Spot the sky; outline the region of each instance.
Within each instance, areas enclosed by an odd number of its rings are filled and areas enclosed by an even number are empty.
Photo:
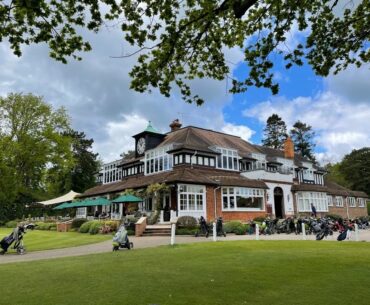
[[[370,66],[358,68],[351,67],[338,75],[325,78],[317,77],[308,65],[286,71],[278,59],[275,63],[275,77],[280,83],[280,93],[272,97],[270,90],[253,88],[242,94],[234,95],[227,92],[230,85],[227,81],[203,80],[194,80],[191,85],[193,91],[204,98],[205,104],[201,106],[186,104],[175,93],[169,98],[162,97],[158,92],[148,93],[138,93],[130,90],[130,78],[128,74],[135,63],[137,57],[121,58],[117,59],[111,57],[129,53],[132,49],[127,47],[119,30],[112,28],[103,28],[99,34],[88,33],[84,35],[92,43],[93,51],[82,54],[83,61],[70,60],[67,65],[55,61],[48,57],[48,48],[44,45],[35,45],[23,47],[23,56],[19,58],[13,55],[6,42],[0,42],[0,95],[5,96],[12,92],[32,93],[41,97],[56,108],[63,106],[67,109],[74,129],[85,132],[88,138],[93,138],[95,142],[93,148],[104,162],[108,162],[119,159],[120,154],[134,148],[134,140],[131,136],[145,130],[149,120],[157,130],[164,133],[169,131],[169,124],[177,117],[185,127],[191,125],[237,135],[250,142],[260,144],[267,118],[275,112],[282,117],[290,130],[295,122],[299,120],[312,126],[315,133],[315,153],[320,163],[337,162],[354,149],[370,146]],[[235,48],[225,50],[225,58],[230,62],[229,67],[234,77],[241,79],[247,70],[243,62],[243,52]],[[288,36],[287,43],[294,43],[305,34],[292,31]]]

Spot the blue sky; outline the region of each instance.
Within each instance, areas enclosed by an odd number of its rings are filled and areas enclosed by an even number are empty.
[[[321,90],[322,92],[324,86],[322,77],[315,75],[310,66],[306,64],[301,67],[297,67],[295,66],[288,70],[285,69],[281,60],[276,60],[274,64],[275,68],[274,71],[276,75],[275,79],[279,82],[280,91],[276,97],[284,97],[287,99],[293,99],[299,96],[316,96]],[[239,125],[245,124],[255,131],[251,139],[254,143],[260,143],[263,136],[263,130],[265,126],[265,123],[260,121],[256,118],[250,117],[246,118],[242,113],[246,108],[252,108],[260,103],[275,97],[272,95],[270,90],[263,88],[256,88],[252,87],[245,92],[245,93],[234,95],[230,104],[224,107],[223,112],[226,120],[231,123]],[[243,63],[238,66],[234,73],[235,76],[239,79],[245,78],[248,67]]]
[[[170,122],[178,117],[184,126],[193,125],[237,135],[256,144],[260,143],[265,122],[271,114],[276,113],[282,117],[289,129],[298,119],[310,125],[316,133],[316,148],[317,158],[322,162],[336,162],[353,149],[370,145],[370,134],[368,125],[370,121],[370,74],[369,66],[358,69],[351,67],[337,76],[331,75],[325,79],[315,76],[309,66],[294,67],[287,72],[277,58],[275,65],[276,78],[280,83],[280,93],[273,97],[269,90],[253,88],[242,94],[234,95],[227,93],[227,81],[195,80],[190,83],[193,91],[203,97],[206,102],[203,106],[185,104],[175,92],[169,98],[165,98],[155,91],[142,94],[130,90],[130,78],[128,74],[136,61],[135,57],[124,59],[112,59],[111,56],[130,52],[130,48],[124,43],[120,30],[103,28],[99,34],[88,33],[85,37],[91,42],[93,50],[83,55],[82,62],[70,61],[67,66],[48,58],[48,49],[43,45],[23,47],[23,56],[19,58],[13,55],[6,42],[0,43],[0,95],[4,96],[11,92],[30,92],[44,97],[45,101],[57,108],[62,106],[66,108],[70,116],[73,128],[82,131],[95,140],[94,150],[100,154],[102,160],[106,162],[118,159],[120,154],[134,147],[133,135],[145,129],[149,119],[160,132],[168,132]],[[236,78],[242,78],[247,69],[243,62],[243,54],[240,49],[225,49],[225,58],[235,64],[230,64],[230,71]],[[295,43],[302,33],[290,33],[290,42]]]

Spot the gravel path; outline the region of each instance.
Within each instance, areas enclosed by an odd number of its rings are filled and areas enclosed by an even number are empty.
[[[90,254],[112,252],[112,243],[110,240],[99,243],[69,248],[41,251],[31,252],[24,255],[11,254],[7,254],[3,256],[0,256],[0,264],[23,262],[38,260],[66,257],[86,255]],[[163,245],[168,245],[170,242],[170,237],[130,237],[130,239],[134,244],[135,249],[155,247]],[[261,240],[301,240],[302,236],[291,234],[290,235],[284,234],[274,234],[276,235],[266,236],[263,235],[258,238]],[[191,236],[176,236],[176,243],[182,244],[183,243],[208,242],[212,242],[212,237],[207,238],[201,237],[196,238]],[[255,240],[255,236],[243,235],[244,236],[233,235],[229,235],[225,238],[220,236],[217,240],[224,241],[247,240]],[[359,232],[359,240],[362,241],[370,242],[370,230],[369,230]],[[336,241],[337,233],[332,236],[330,236],[325,240],[330,241]],[[306,240],[315,240],[315,235],[308,235]],[[355,236],[352,232],[351,242],[355,240]]]

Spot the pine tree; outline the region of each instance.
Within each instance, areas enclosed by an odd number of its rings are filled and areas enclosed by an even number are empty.
[[[313,139],[315,135],[314,131],[312,131],[312,127],[311,126],[301,122],[302,121],[297,121],[293,126],[293,127],[290,132],[290,137],[291,137],[295,147],[295,151],[300,153],[302,156],[307,158],[311,160],[312,161],[316,161],[315,158],[313,151],[315,146],[314,142],[313,144]]]
[[[264,130],[264,134],[265,138],[262,141],[263,146],[265,146],[277,149],[282,149],[285,141],[287,137],[287,128],[285,122],[277,114],[273,114],[267,119],[267,123],[266,126]]]

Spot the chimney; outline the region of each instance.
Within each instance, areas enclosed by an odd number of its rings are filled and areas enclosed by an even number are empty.
[[[171,128],[171,132],[173,132],[181,128],[182,124],[179,121],[179,119],[175,119],[169,126]]]
[[[287,138],[284,143],[284,157],[290,159],[294,159],[294,146],[293,142],[290,137],[287,137]]]

